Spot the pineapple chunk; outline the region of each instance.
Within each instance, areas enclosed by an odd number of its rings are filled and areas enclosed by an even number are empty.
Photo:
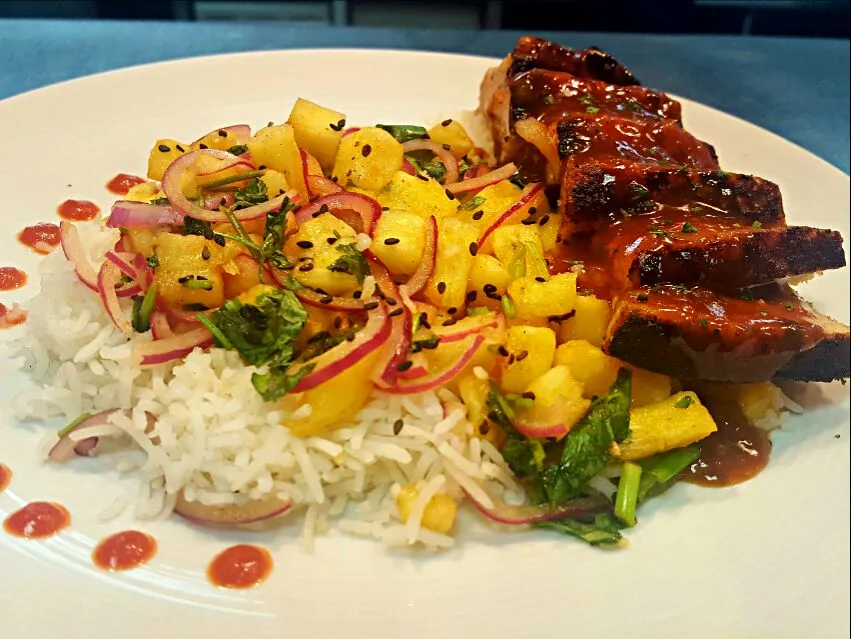
[[[563,365],[556,365],[534,380],[527,386],[525,392],[530,392],[534,394],[536,404],[546,408],[554,405],[559,397],[574,398],[581,398],[583,394],[583,385],[571,375],[568,367]]]
[[[487,240],[492,242],[493,253],[508,270],[512,278],[525,277],[548,277],[548,270],[543,255],[543,248],[536,226],[518,225],[500,225]]]
[[[285,175],[281,172],[271,169],[267,169],[264,175],[259,179],[266,185],[268,195],[270,199],[274,198],[286,192],[289,188]]]
[[[487,397],[490,391],[489,381],[480,379],[475,374],[468,374],[459,378],[458,383],[458,388],[459,394],[467,410],[467,418],[470,423],[477,425],[486,420],[488,411],[486,404]]]
[[[468,284],[468,291],[477,291],[477,302],[485,302],[487,298],[484,292],[484,288],[489,285],[495,287],[495,293],[504,294],[511,278],[507,270],[498,259],[492,256],[479,253],[473,258]]]
[[[436,143],[442,145],[448,145],[454,156],[459,159],[468,153],[473,149],[474,145],[463,126],[457,121],[453,119],[447,119],[429,129],[428,134],[431,140]]]
[[[129,242],[134,251],[141,254],[146,257],[151,256],[154,252],[158,234],[158,230],[149,228],[130,228],[121,230]]]
[[[191,145],[190,150],[197,150],[205,148],[226,151],[233,146],[238,144],[237,136],[232,132],[225,129],[218,129],[208,133]]]
[[[521,277],[510,283],[508,287],[508,293],[516,309],[518,318],[543,318],[562,315],[573,310],[576,297],[576,275],[571,273],[562,273],[554,276],[542,282],[531,277]]]
[[[672,381],[670,377],[641,369],[632,368],[631,401],[632,408],[658,402],[670,396],[672,391]]]
[[[469,224],[453,217],[449,217],[438,220],[438,239],[437,256],[433,273],[424,289],[425,298],[432,304],[444,309],[454,308],[461,309],[465,303],[468,277],[473,264],[473,256],[470,251],[470,245],[479,237],[476,228]]]
[[[300,265],[310,263],[314,266],[305,272],[297,266],[292,272],[293,277],[304,286],[321,289],[332,295],[347,295],[360,288],[355,276],[348,273],[331,271],[328,267],[343,255],[341,247],[355,243],[356,233],[352,227],[330,214],[326,213],[316,218],[309,219],[300,226],[297,232],[288,238],[284,246],[284,254],[292,263]],[[329,244],[329,239],[335,240],[333,244]]]
[[[238,256],[230,263],[225,265],[223,276],[225,291],[225,296],[228,300],[239,295],[242,300],[242,295],[246,292],[260,286],[259,270],[257,264],[253,259],[243,255],[244,256]]]
[[[662,401],[630,410],[630,435],[626,442],[613,446],[612,454],[620,460],[636,460],[673,449],[683,447],[703,439],[717,430],[716,424],[708,411],[693,392],[680,392]]]
[[[402,145],[387,132],[376,127],[365,127],[344,138],[340,142],[332,173],[340,185],[345,187],[352,186],[376,193],[384,188],[401,168],[403,159]]]
[[[186,236],[170,233],[162,233],[157,236],[155,246],[159,265],[156,270],[155,279],[159,287],[159,296],[168,305],[178,309],[188,305],[201,304],[209,308],[217,308],[225,302],[224,285],[221,270],[223,255],[222,249],[212,241],[207,240],[201,236]],[[204,277],[209,283],[209,290],[186,286],[186,278],[192,276],[195,282]],[[202,256],[205,246],[211,255],[210,259],[204,260]]]
[[[556,349],[555,333],[550,329],[545,327],[513,326],[508,331],[505,347],[510,355],[501,361],[501,387],[506,392],[519,394],[525,391],[530,383],[550,369]]]
[[[371,250],[389,269],[392,273],[410,275],[415,271],[421,262],[425,246],[426,219],[413,213],[388,211],[380,217],[375,230],[374,240],[371,245]],[[384,240],[390,240],[391,244],[386,244]],[[395,244],[392,240],[399,240]]]
[[[165,171],[171,163],[187,151],[189,145],[183,145],[177,141],[172,139],[159,139],[154,144],[149,154],[147,176],[149,179],[158,181],[162,180]]]
[[[434,179],[423,180],[398,170],[392,177],[389,183],[377,194],[376,198],[381,205],[393,212],[412,213],[427,218],[432,215],[439,219],[446,216],[455,215],[457,208],[457,201],[450,200],[444,188]]]
[[[573,340],[584,340],[599,348],[603,344],[612,312],[608,301],[591,295],[578,295],[575,299],[575,315],[561,324],[559,337],[562,342]]]
[[[618,360],[607,355],[600,349],[583,340],[571,340],[559,346],[555,353],[555,364],[560,365],[566,365],[574,377],[582,383],[585,397],[601,397],[607,394],[609,389],[616,379],[618,370],[622,366]]]
[[[124,200],[129,201],[135,201],[148,203],[151,200],[157,198],[160,191],[159,186],[156,182],[144,182],[130,188],[126,195],[124,196]]]
[[[582,397],[582,384],[572,376],[566,366],[555,366],[527,386],[525,393],[534,395],[534,404],[531,408],[518,410],[517,419],[530,425],[562,425],[569,431],[587,412],[592,401]]]
[[[298,192],[304,199],[309,197],[305,175],[305,168],[292,126],[288,124],[263,127],[248,141],[247,145],[255,164],[283,173],[287,184]]]
[[[459,217],[477,226],[481,236],[494,222],[501,215],[518,200],[520,192],[519,188],[507,180],[486,187],[477,193],[473,199],[461,205],[457,205]],[[491,244],[487,242],[488,250]]]
[[[445,493],[437,493],[429,500],[423,512],[421,523],[423,527],[442,534],[447,534],[454,524],[457,511],[457,507],[453,499]],[[405,484],[395,498],[400,518],[403,523],[407,521],[419,496],[419,491],[415,485]]]
[[[345,114],[326,108],[300,97],[294,105],[289,117],[288,122],[293,128],[297,144],[316,158],[324,171],[330,172],[333,167],[346,119]]]

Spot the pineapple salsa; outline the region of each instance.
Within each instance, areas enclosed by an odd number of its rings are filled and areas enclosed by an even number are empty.
[[[576,288],[580,264],[556,273],[548,257],[559,242],[559,221],[541,184],[523,182],[513,165],[494,166],[457,120],[447,119],[429,128],[405,124],[347,127],[346,115],[299,98],[285,124],[271,123],[252,134],[245,124],[215,130],[189,145],[172,139],[157,139],[150,152],[146,180],[113,206],[106,226],[120,229],[120,240],[98,271],[88,263],[74,224],[62,223],[63,248],[82,282],[98,293],[115,327],[129,337],[150,331],[153,339],[133,346],[141,367],[179,361],[196,349],[219,348],[237,352],[245,364],[257,367],[250,382],[269,407],[284,406],[283,426],[302,439],[328,434],[355,416],[375,393],[410,396],[447,389],[460,399],[474,437],[495,448],[526,493],[525,503],[482,499],[470,485],[460,487],[482,513],[495,522],[549,527],[593,544],[618,544],[623,528],[635,525],[637,505],[673,483],[700,456],[699,442],[717,430],[715,422],[694,392],[680,390],[676,380],[628,366],[600,349],[611,312],[608,301]],[[457,502],[438,490],[421,509],[422,527],[445,534],[454,524]],[[408,484],[396,493],[399,516],[404,523],[420,497],[416,486]]]

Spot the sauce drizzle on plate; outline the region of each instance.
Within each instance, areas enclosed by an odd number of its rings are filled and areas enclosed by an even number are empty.
[[[60,233],[58,225],[51,223],[40,223],[23,229],[18,236],[19,241],[23,244],[42,254],[49,254],[60,242]]]
[[[147,181],[143,178],[129,174],[119,173],[107,183],[106,187],[109,191],[118,195],[126,195],[131,188]]]
[[[0,463],[0,492],[4,491],[9,485],[11,481],[12,477],[12,471],[6,466]]]
[[[70,525],[70,515],[64,507],[58,504],[49,502],[32,502],[7,517],[4,522],[3,527],[11,535],[32,539],[40,539],[52,536]]]
[[[59,216],[67,220],[74,221],[90,221],[94,219],[100,211],[99,207],[91,201],[68,199],[58,206],[58,212]]]
[[[273,567],[273,561],[267,549],[252,545],[243,544],[231,547],[216,556],[209,565],[207,571],[208,578],[214,585],[225,588],[244,589],[258,585],[268,577]]]
[[[157,548],[156,540],[149,535],[135,530],[127,530],[112,535],[106,538],[97,545],[92,554],[92,558],[96,566],[105,570],[120,571],[131,569],[147,562],[156,554]]]

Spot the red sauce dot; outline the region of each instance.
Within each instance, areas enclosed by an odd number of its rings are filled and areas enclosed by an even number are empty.
[[[273,561],[268,551],[261,547],[250,545],[237,545],[227,549],[215,557],[209,565],[207,571],[208,577],[212,583],[220,587],[241,589],[253,587],[266,579],[273,569]]]
[[[36,225],[27,227],[19,233],[18,238],[21,243],[43,254],[50,253],[60,242],[60,231],[58,225],[50,223],[42,223]]]
[[[92,557],[95,564],[102,569],[116,571],[127,570],[138,566],[147,562],[156,554],[157,546],[155,539],[147,534],[133,530],[128,530],[117,533],[108,537],[99,543],[93,552]]]
[[[4,291],[16,289],[21,287],[27,282],[27,276],[25,272],[13,267],[0,267],[0,291]]]
[[[65,219],[73,221],[89,221],[94,219],[100,211],[99,207],[92,202],[85,200],[73,200],[69,199],[62,203],[58,208],[58,212],[59,216]]]
[[[27,312],[21,308],[18,304],[14,304],[11,309],[0,303],[0,329],[6,329],[21,324],[27,320]]]
[[[64,507],[58,504],[46,502],[32,502],[21,509],[9,515],[4,522],[4,529],[9,533],[15,536],[37,539],[51,536],[70,525],[70,515]]]
[[[11,481],[12,477],[12,471],[6,466],[0,463],[0,492],[6,489],[9,485]]]
[[[112,192],[119,195],[126,195],[131,188],[147,181],[143,178],[132,175],[120,173],[115,176],[106,186],[107,189]]]

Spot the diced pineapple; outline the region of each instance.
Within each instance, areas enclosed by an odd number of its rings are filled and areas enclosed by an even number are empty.
[[[779,424],[779,408],[785,405],[782,392],[777,386],[770,382],[741,384],[738,388],[736,400],[748,422],[752,424],[756,424],[767,417],[772,417]]]
[[[422,260],[425,245],[426,219],[412,213],[387,211],[379,218],[371,246],[371,250],[393,274],[400,274],[411,275],[417,268]]]
[[[486,401],[490,388],[489,381],[481,379],[474,374],[468,374],[458,379],[458,388],[459,394],[467,410],[467,420],[476,426],[487,418],[488,410],[486,406]]]
[[[556,365],[534,380],[526,387],[525,392],[534,394],[534,402],[544,407],[551,407],[559,397],[580,398],[583,394],[583,385],[571,375],[568,367],[563,365]]]
[[[468,153],[473,149],[474,145],[463,126],[457,121],[453,119],[447,119],[435,125],[428,130],[428,134],[431,140],[436,143],[442,145],[448,145],[454,156],[459,159]]]
[[[672,391],[672,381],[670,377],[641,369],[632,368],[631,399],[631,405],[633,408],[658,402],[670,396]]]
[[[578,295],[575,299],[574,316],[561,323],[559,337],[562,342],[573,340],[584,340],[598,347],[602,347],[612,313],[608,300],[598,298],[592,295]]]
[[[520,423],[525,423],[531,426],[537,425],[544,426],[561,425],[568,431],[585,415],[591,403],[590,399],[583,398],[583,388],[581,383],[572,376],[566,366],[555,366],[527,385],[524,395],[534,397],[532,408],[522,408],[517,411],[517,418]]]
[[[323,176],[323,171],[321,166],[317,159],[311,154],[305,151],[304,152],[304,159],[306,163],[306,171],[307,175]]]
[[[392,177],[390,182],[375,196],[379,203],[393,212],[412,213],[426,218],[432,215],[439,219],[445,216],[455,215],[457,208],[457,201],[449,199],[444,188],[434,179],[423,180],[399,170]]]
[[[154,253],[158,231],[150,228],[129,228],[121,230],[132,248],[135,252],[147,257]]]
[[[172,139],[159,139],[154,144],[149,154],[147,176],[149,179],[158,181],[162,180],[165,171],[173,161],[184,154],[188,150],[188,145],[183,145],[177,141]]]
[[[282,172],[285,176],[287,184],[298,192],[304,199],[308,197],[307,186],[305,178],[305,167],[302,161],[300,150],[296,142],[293,127],[287,124],[266,127],[257,131],[247,144],[253,160],[256,165]]]
[[[566,365],[573,376],[583,384],[585,397],[604,396],[614,382],[621,364],[618,360],[607,355],[600,349],[583,340],[571,340],[559,346],[555,353],[555,364],[560,365]]]
[[[223,277],[226,298],[231,299],[260,285],[259,271],[258,266],[256,261],[246,256],[238,256],[233,262],[225,266]]]
[[[470,249],[471,244],[475,242],[478,236],[476,228],[471,225],[453,217],[449,217],[438,220],[438,249],[434,271],[424,289],[424,295],[429,302],[443,309],[455,308],[460,310],[465,304],[468,277],[473,264],[473,256]]]
[[[708,411],[693,392],[680,392],[662,401],[630,410],[630,437],[621,445],[613,445],[612,454],[619,459],[624,460],[642,459],[651,455],[686,446],[701,440],[717,430],[716,424]]]
[[[493,292],[500,295],[504,294],[511,278],[507,270],[498,259],[492,256],[478,253],[473,259],[468,282],[468,291],[476,291],[476,306],[487,301],[485,286],[490,291],[491,287],[495,287]]]
[[[458,215],[463,219],[477,226],[481,235],[510,207],[516,203],[522,190],[508,180],[505,180],[489,186],[481,190],[470,200],[458,206]],[[491,247],[488,241],[486,253]]]
[[[221,273],[222,251],[219,246],[201,236],[186,236],[170,233],[161,233],[156,238],[155,249],[159,264],[155,273],[155,279],[159,287],[159,296],[167,304],[177,309],[190,305],[200,304],[210,308],[220,307],[225,301],[223,277]],[[191,282],[206,281],[205,288],[198,287]],[[204,260],[203,255],[210,253],[210,259]]]
[[[401,169],[403,158],[402,145],[386,131],[375,127],[365,127],[344,138],[340,142],[333,169],[333,175],[344,188],[349,185],[375,192],[380,191],[390,182],[396,172]]]
[[[271,169],[267,169],[264,174],[260,179],[266,185],[269,198],[271,199],[285,193],[289,188],[288,183],[284,174],[284,173]]]
[[[130,201],[149,202],[153,199],[157,198],[160,191],[159,186],[156,182],[143,182],[130,188],[126,195],[124,196],[124,200]]]
[[[275,291],[276,287],[266,284],[257,284],[239,294],[237,299],[244,305],[256,305],[258,300],[261,296],[266,295]]]
[[[226,129],[217,129],[210,132],[192,144],[190,148],[192,150],[204,149],[205,148],[225,151],[238,144],[237,135],[231,131]]]
[[[543,255],[543,251],[540,237],[535,226],[519,225],[501,225],[491,235],[488,241],[492,241],[493,253],[507,269],[512,278],[525,277],[549,277],[548,270]]]
[[[507,291],[515,307],[519,319],[544,318],[563,315],[573,310],[576,297],[576,275],[569,273],[562,273],[540,282],[532,277],[520,277],[509,284]]]
[[[501,386],[504,391],[518,394],[522,393],[533,380],[541,376],[551,367],[556,347],[555,333],[547,327],[513,326],[508,331],[505,347],[509,353],[509,357],[503,358],[501,364]]]
[[[294,105],[287,122],[292,125],[297,145],[316,157],[324,171],[330,172],[333,167],[346,119],[345,114],[326,108],[299,97]]]
[[[439,533],[446,534],[451,530],[456,517],[457,507],[453,499],[445,493],[437,493],[429,500],[423,512],[421,523],[423,527]],[[416,486],[407,483],[401,489],[396,498],[397,506],[402,523],[407,522],[413,508],[420,494]]]
[[[293,263],[298,265],[291,273],[297,281],[307,287],[321,289],[331,295],[347,295],[358,289],[359,285],[354,275],[348,273],[331,271],[329,267],[343,255],[341,247],[355,243],[356,234],[353,228],[333,215],[327,213],[315,218],[310,218],[299,227],[298,231],[287,239],[284,248],[284,254]],[[302,270],[306,264],[313,264],[308,270]]]

